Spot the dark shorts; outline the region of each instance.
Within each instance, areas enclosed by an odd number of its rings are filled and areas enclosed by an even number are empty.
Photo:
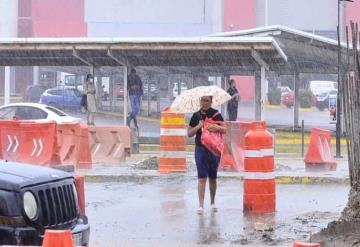
[[[198,178],[205,178],[207,177],[216,179],[217,178],[217,174],[219,162],[219,157],[216,156],[204,147],[199,146],[195,146],[195,160],[197,168]]]

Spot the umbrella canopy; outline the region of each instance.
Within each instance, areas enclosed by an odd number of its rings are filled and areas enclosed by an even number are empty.
[[[200,110],[200,101],[201,97],[206,96],[212,96],[212,107],[218,106],[226,102],[232,98],[226,91],[221,88],[217,86],[200,86],[185,91],[176,97],[172,104],[170,108],[172,112],[181,113],[192,113]]]

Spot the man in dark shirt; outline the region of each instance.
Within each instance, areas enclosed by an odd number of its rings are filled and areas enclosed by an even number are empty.
[[[195,142],[196,145],[195,150],[195,160],[197,168],[198,178],[198,187],[199,207],[197,211],[201,215],[204,211],[204,202],[205,192],[207,177],[209,177],[209,183],[211,203],[211,211],[217,211],[215,204],[215,198],[217,185],[216,181],[219,162],[219,158],[209,151],[201,142],[201,138],[203,125],[203,121],[207,118],[211,118],[216,121],[223,121],[219,124],[211,124],[207,126],[208,130],[212,132],[219,132],[224,133],[226,132],[226,128],[225,124],[221,114],[216,114],[219,112],[211,107],[212,101],[212,96],[203,96],[200,101],[201,108],[198,112],[194,113],[190,121],[188,131],[188,136],[191,137],[196,135]]]
[[[229,83],[229,88],[227,91],[230,96],[232,96],[232,99],[228,101],[227,107],[228,119],[230,121],[235,121],[237,120],[238,106],[239,99],[240,99],[238,91],[235,86],[235,82],[234,80],[230,80]]]
[[[143,87],[141,79],[136,73],[136,71],[133,67],[128,77],[128,88],[129,96],[131,107],[131,112],[128,117],[127,122],[127,124],[129,127],[132,119],[134,120],[134,124],[137,129],[139,129],[136,116],[139,112],[141,108],[140,104],[141,100],[141,96],[143,95]]]

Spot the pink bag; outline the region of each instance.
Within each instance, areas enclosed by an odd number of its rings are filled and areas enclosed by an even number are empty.
[[[208,124],[216,124],[221,122],[223,121],[214,121],[213,118],[220,113],[216,113],[212,118],[206,118],[204,121],[204,126],[202,130],[201,141],[204,146],[211,152],[215,155],[220,157],[222,153],[224,146],[223,134],[219,132],[212,132],[207,129]]]

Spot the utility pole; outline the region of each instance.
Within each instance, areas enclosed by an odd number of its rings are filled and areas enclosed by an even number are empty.
[[[336,158],[341,158],[341,114],[341,106],[343,89],[342,80],[341,82],[342,77],[342,73],[341,54],[341,39],[340,18],[340,11],[341,3],[342,1],[349,2],[353,2],[353,0],[338,0],[338,23],[337,28],[338,48],[338,94],[337,98],[336,115]]]

